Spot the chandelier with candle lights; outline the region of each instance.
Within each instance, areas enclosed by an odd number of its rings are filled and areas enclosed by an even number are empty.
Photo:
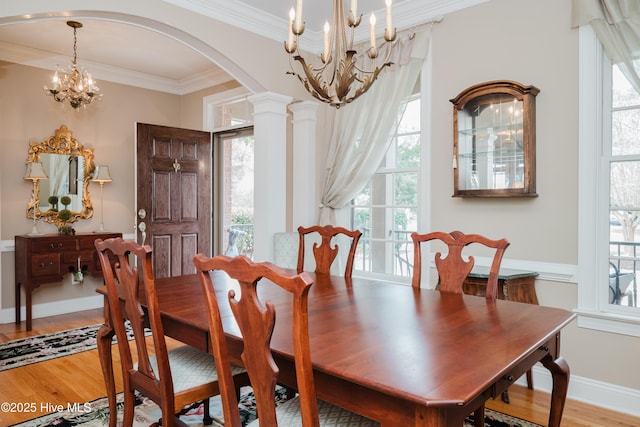
[[[99,100],[102,96],[99,92],[100,90],[93,80],[90,73],[83,67],[77,67],[77,29],[83,26],[80,22],[72,21],[67,21],[67,25],[73,28],[74,37],[73,54],[73,59],[70,67],[56,70],[53,76],[51,84],[51,88],[44,87],[45,95],[52,96],[55,101],[60,102],[68,101],[72,108],[78,111],[80,107],[85,107],[95,100]]]
[[[351,0],[350,12],[346,18],[343,0],[333,0],[333,8],[332,25],[326,22],[324,26],[324,48],[317,66],[307,62],[302,56],[299,50],[299,38],[305,30],[305,24],[302,19],[302,0],[297,0],[296,9],[291,9],[289,15],[289,32],[288,39],[285,43],[285,49],[289,56],[292,71],[287,72],[296,76],[308,92],[317,99],[338,108],[344,104],[350,103],[368,90],[384,68],[391,65],[390,58],[392,47],[391,43],[396,39],[396,30],[392,27],[391,10],[392,0],[386,0],[386,27],[384,31],[384,39],[387,44],[385,58],[382,62],[378,58],[378,49],[375,30],[376,18],[372,11],[370,18],[370,46],[366,52],[358,53],[353,46],[355,29],[359,26],[363,15],[357,15],[357,0]]]

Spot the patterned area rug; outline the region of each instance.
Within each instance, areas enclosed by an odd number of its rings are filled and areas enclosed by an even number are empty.
[[[106,398],[101,398],[88,404],[81,412],[69,410],[47,415],[22,423],[13,425],[17,427],[103,427],[108,424],[109,416],[108,402]],[[134,417],[133,427],[146,427],[157,421],[161,416],[160,408],[150,400],[136,394],[136,407]],[[246,425],[256,418],[255,403],[253,393],[250,387],[242,387],[241,396],[239,403],[242,425]],[[189,409],[187,413],[180,418],[184,422],[190,427],[203,427],[202,418],[204,413],[202,404]],[[214,420],[210,427],[223,427],[222,410],[219,397],[210,399],[210,413]],[[118,425],[121,425],[123,407],[122,394],[118,394],[118,413]],[[284,401],[285,397],[285,389],[279,388],[276,395],[279,402]]]
[[[2,343],[0,343],[0,371],[14,368],[94,349],[97,347],[96,340],[96,333],[103,324],[98,324],[78,328],[61,331],[54,333],[34,336]],[[127,323],[127,333],[130,339],[134,338]],[[117,342],[114,335],[113,343]]]
[[[47,415],[22,423],[14,425],[14,427],[103,427],[108,424],[109,416],[108,402],[106,398],[101,398],[88,404],[82,412],[70,410]],[[133,427],[146,427],[157,421],[161,417],[161,412],[158,406],[150,400],[137,395]],[[537,424],[503,414],[487,408],[485,412],[485,427],[543,427]],[[255,401],[251,387],[243,387],[239,403],[242,425],[246,425],[256,418]],[[203,406],[199,405],[190,409],[181,419],[190,427],[204,427],[202,422],[203,412]],[[210,427],[223,427],[224,421],[219,397],[210,399],[210,413],[214,420]],[[122,400],[122,394],[118,394],[118,425],[121,425],[123,405]],[[281,389],[277,391],[278,401],[285,401],[285,390]],[[474,427],[473,416],[465,420],[464,427]]]

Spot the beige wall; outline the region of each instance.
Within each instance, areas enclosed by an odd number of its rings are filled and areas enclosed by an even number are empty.
[[[426,167],[432,183],[425,191],[431,202],[429,229],[474,231],[492,236],[505,236],[512,242],[507,254],[508,259],[576,266],[578,255],[577,221],[578,217],[578,33],[570,28],[570,2],[553,0],[492,0],[478,6],[448,15],[433,29],[432,56],[433,61],[432,104],[424,109],[432,126],[427,132],[430,160]],[[3,65],[0,69],[0,123],[2,131],[2,151],[0,186],[1,240],[11,240],[15,234],[29,232],[31,225],[24,215],[30,186],[22,180],[27,141],[47,137],[60,124],[65,123],[83,143],[96,148],[96,161],[110,164],[115,180],[105,189],[105,207],[114,213],[106,222],[107,228],[130,233],[133,225],[132,150],[133,122],[137,120],[196,128],[202,121],[201,100],[191,96],[182,98],[129,88],[136,94],[129,96],[121,86],[103,83],[105,98],[98,108],[80,116],[58,110],[42,96],[40,89],[48,74],[35,69],[21,69],[19,78],[15,69]],[[537,98],[537,199],[478,199],[452,198],[452,104],[448,101],[471,84],[498,79],[507,79],[537,86],[541,91]],[[163,2],[112,1],[108,7],[129,13],[137,13],[174,25],[216,47],[270,91],[300,97],[300,90],[293,79],[284,76],[286,57],[281,64],[272,59],[282,57],[282,44],[247,34],[231,37],[223,31],[233,31],[227,26],[214,24],[205,18],[174,10]],[[563,331],[562,353],[571,365],[573,377],[583,379],[579,386],[597,387],[598,381],[640,392],[640,378],[631,367],[637,366],[638,338],[577,328],[574,323]],[[541,304],[573,309],[577,306],[578,284],[540,280],[536,285]],[[13,305],[12,254],[2,256],[2,306],[9,307]],[[320,110],[318,128],[318,182],[322,182],[323,159],[329,134],[325,130],[324,112]],[[45,1],[26,1],[6,6],[6,15],[22,13],[23,4],[34,4],[45,10]],[[79,9],[91,9],[97,1],[69,1]],[[53,291],[39,291],[38,298],[58,298],[59,287]],[[26,81],[27,77],[36,82],[22,87],[4,82]],[[84,225],[88,231],[96,227],[93,219]]]
[[[14,235],[31,232],[32,221],[26,218],[26,207],[31,195],[31,183],[23,179],[30,140],[40,142],[50,137],[63,123],[73,132],[73,136],[87,148],[94,148],[95,164],[108,164],[114,181],[104,186],[104,223],[107,230],[133,234],[134,216],[134,130],[136,121],[171,126],[182,126],[181,97],[107,82],[99,82],[104,99],[79,112],[45,97],[42,87],[50,78],[51,73],[41,69],[0,62],[0,126],[2,130],[0,166],[2,187],[0,187],[2,220],[1,228],[2,240],[12,240]],[[59,285],[41,287],[37,292],[37,302],[60,301],[69,298],[95,295],[95,286],[76,287]],[[14,307],[13,274],[13,254],[6,253],[2,259],[2,307]],[[90,183],[89,189],[95,211],[93,218],[75,223],[74,227],[78,232],[95,230],[99,227],[100,195],[98,186]],[[38,221],[38,229],[44,233],[56,233],[55,225]]]
[[[459,228],[463,230],[475,229],[492,236],[507,236],[511,244],[507,254],[509,258],[577,265],[577,157],[578,141],[577,110],[578,40],[576,31],[570,29],[570,2],[495,0],[448,16],[433,31],[433,83],[431,171],[432,182],[431,193],[433,228],[448,230]],[[537,99],[537,198],[486,199],[452,198],[452,105],[449,101],[466,88],[477,83],[501,79],[517,81],[541,89]]]

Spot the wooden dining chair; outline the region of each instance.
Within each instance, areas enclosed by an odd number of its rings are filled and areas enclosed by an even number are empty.
[[[339,250],[339,245],[334,242],[334,246],[331,246],[331,242],[334,237],[343,235],[351,240],[345,266],[344,277],[350,278],[352,274],[354,260],[358,242],[362,234],[359,230],[351,230],[341,227],[336,227],[329,225],[322,226],[298,227],[299,241],[297,268],[298,274],[304,270],[305,262],[305,238],[314,233],[318,233],[321,239],[320,245],[315,241],[312,248],[315,261],[315,273],[330,274],[332,265],[338,254]]]
[[[256,400],[258,419],[248,425],[251,427],[259,425],[273,427],[280,425],[290,426],[317,427],[325,425],[341,425],[353,427],[362,426],[379,426],[376,422],[316,398],[309,339],[307,302],[312,280],[306,273],[291,274],[269,262],[254,263],[243,255],[232,258],[221,255],[211,258],[198,254],[193,260],[200,278],[209,313],[210,334],[214,345],[213,349],[218,371],[225,426],[241,427],[237,400],[231,379],[230,362],[223,329],[219,304],[229,304],[243,338],[243,351],[241,357],[249,375]],[[298,395],[276,406],[275,393],[279,370],[272,356],[270,345],[276,319],[276,308],[270,301],[262,302],[259,297],[258,287],[263,285],[263,277],[291,294],[293,319],[292,328],[295,370]],[[217,301],[215,270],[219,270],[239,282],[240,296],[230,289],[226,301]]]
[[[434,232],[422,234],[415,232],[411,234],[414,250],[414,260],[412,282],[413,288],[420,288],[421,280],[422,253],[421,248],[423,242],[439,241],[448,247],[448,252],[443,259],[441,251],[435,254],[435,263],[438,274],[438,280],[437,289],[442,292],[462,294],[464,282],[474,266],[475,260],[471,255],[465,260],[462,253],[464,248],[474,244],[493,249],[493,257],[487,282],[485,294],[485,299],[492,300],[497,299],[498,279],[500,265],[505,251],[510,243],[505,239],[493,240],[478,234],[465,234],[459,231],[454,231],[450,233],[440,232]],[[474,423],[476,427],[484,427],[484,405],[474,411]]]
[[[212,355],[185,344],[168,351],[157,300],[152,267],[152,248],[119,238],[97,239],[95,243],[102,268],[107,291],[110,321],[117,337],[124,387],[124,408],[123,423],[125,427],[132,425],[134,414],[134,394],[136,390],[156,403],[161,409],[162,414],[161,423],[163,427],[170,427],[180,422],[177,418],[186,406],[204,401],[204,425],[213,423],[209,411],[209,398],[219,394],[218,376]],[[129,320],[134,337],[135,352],[131,351],[125,328],[125,320]],[[153,352],[149,351],[145,330],[150,328]],[[246,375],[244,369],[235,366],[231,368],[232,375]],[[110,266],[109,257],[117,257],[115,267]],[[141,296],[149,307],[145,312],[141,305]],[[132,262],[132,258],[137,259],[137,267]]]

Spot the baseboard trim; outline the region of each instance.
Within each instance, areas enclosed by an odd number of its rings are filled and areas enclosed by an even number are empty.
[[[100,295],[77,298],[67,300],[44,303],[36,304],[32,305],[32,319],[47,317],[98,308],[102,308],[104,304],[104,297]],[[2,310],[0,318],[0,323],[5,324],[15,322],[15,308],[7,308]],[[21,318],[23,322],[26,317],[26,309],[23,305],[21,308]]]
[[[567,398],[614,411],[640,417],[640,390],[623,387],[571,374]],[[552,387],[552,379],[548,370],[541,366],[537,365],[532,368],[534,389],[551,393]],[[524,375],[515,383],[521,385],[526,386],[526,379]]]

